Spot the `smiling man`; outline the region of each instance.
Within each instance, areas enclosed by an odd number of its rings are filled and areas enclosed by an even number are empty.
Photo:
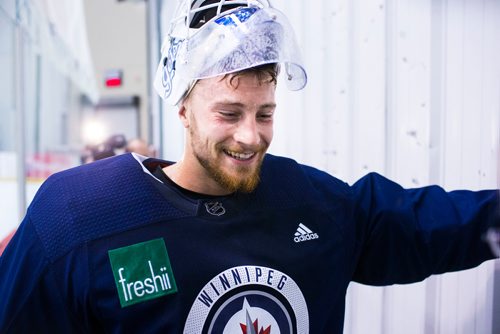
[[[308,80],[287,18],[265,0],[183,0],[180,4],[165,42],[154,86],[165,102],[178,106],[178,115],[186,131],[184,154],[177,163],[130,154],[102,160],[50,176],[37,193],[20,227],[0,259],[0,333],[227,333],[343,333],[346,289],[351,281],[374,285],[417,282],[433,274],[470,268],[495,257],[482,239],[489,227],[500,223],[498,215],[499,198],[497,190],[447,192],[436,186],[407,190],[377,174],[369,174],[351,186],[322,171],[266,153],[273,136],[273,119],[276,107],[275,92],[279,71],[290,89],[302,89]]]
[[[260,177],[260,167],[273,136],[273,116],[276,105],[275,96],[277,69],[275,64],[261,66],[240,74],[230,74],[220,77],[199,80],[189,95],[181,103],[179,113],[182,123],[187,130],[187,137],[183,158],[177,163],[163,168],[164,172],[176,183],[182,187],[201,193],[212,195],[227,195],[237,191],[252,192],[258,184]]]

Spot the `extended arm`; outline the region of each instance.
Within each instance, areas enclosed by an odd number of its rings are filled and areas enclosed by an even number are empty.
[[[381,285],[397,283],[408,283],[422,280],[431,275],[470,268],[494,257],[484,238],[487,228],[499,222],[498,210],[499,202],[498,190],[446,192],[436,185],[417,189],[405,189],[377,174],[370,174],[352,186],[354,198],[359,204],[359,212],[357,232],[362,241],[357,268],[353,279],[364,284]]]

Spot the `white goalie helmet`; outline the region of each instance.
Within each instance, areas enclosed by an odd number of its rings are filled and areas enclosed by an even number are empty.
[[[285,15],[276,9],[266,0],[180,0],[171,23],[169,32],[163,43],[161,59],[155,77],[154,86],[159,95],[169,104],[176,106],[195,84],[197,80],[236,72],[257,66],[272,63],[283,63],[288,88],[292,90],[300,90],[306,85],[307,77],[292,28]]]

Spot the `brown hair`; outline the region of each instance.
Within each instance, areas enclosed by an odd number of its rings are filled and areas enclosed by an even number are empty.
[[[272,83],[277,84],[277,79],[280,69],[279,63],[268,63],[270,64],[265,64],[254,67],[249,68],[233,73],[229,73],[224,75],[221,80],[224,80],[229,77],[229,84],[234,87],[237,87],[237,81],[235,84],[234,79],[245,75],[253,75],[257,78],[260,83]]]
[[[242,76],[247,75],[251,75],[255,76],[258,80],[260,84],[265,83],[272,83],[277,84],[277,78],[279,74],[280,70],[280,63],[269,63],[249,68],[236,72],[226,74],[221,77],[221,81],[229,78],[229,83],[233,88],[237,88],[239,82],[234,80]],[[185,94],[182,100],[188,99],[198,80],[195,81],[195,82]]]

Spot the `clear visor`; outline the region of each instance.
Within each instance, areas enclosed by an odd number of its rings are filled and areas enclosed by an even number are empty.
[[[185,66],[183,74],[194,80],[222,75],[269,63],[284,63],[287,83],[288,88],[292,90],[302,89],[306,85],[307,77],[300,58],[300,53],[293,34],[293,30],[285,16],[278,10],[271,8],[260,9],[253,7],[244,7],[225,14],[208,22],[195,34],[188,39],[186,47],[186,55],[188,59],[179,59]]]

